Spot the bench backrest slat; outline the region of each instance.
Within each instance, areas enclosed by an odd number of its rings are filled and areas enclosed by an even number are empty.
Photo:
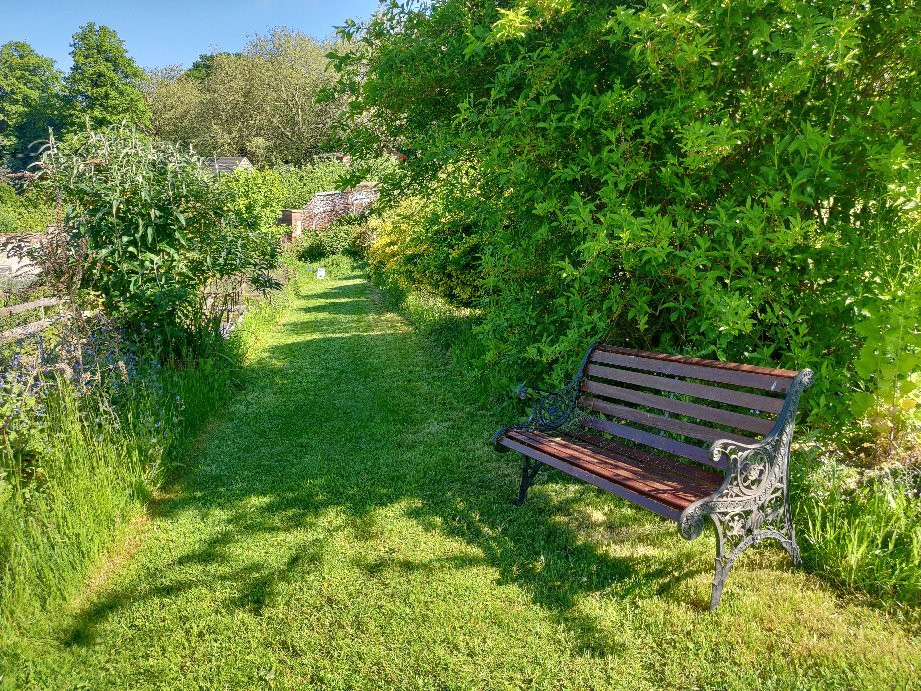
[[[750,410],[776,414],[780,412],[783,406],[784,398],[778,398],[731,389],[716,387],[676,378],[658,376],[631,370],[622,369],[596,364],[589,364],[584,373],[588,376],[669,392],[686,395],[709,401],[727,404]]]
[[[716,360],[639,350],[622,347],[599,344],[595,350],[632,355],[643,358],[671,361],[703,366],[710,368],[761,374],[767,376],[793,379],[800,373],[796,370],[792,370]]]
[[[711,443],[721,439],[728,439],[745,444],[751,444],[758,443],[756,439],[726,431],[685,421],[680,419],[661,416],[634,408],[608,402],[601,399],[582,397],[579,403],[585,407],[627,421]]]
[[[592,354],[590,361],[609,364],[634,369],[691,378],[703,381],[714,382],[780,393],[786,392],[797,372],[787,375],[790,370],[769,370],[746,365],[739,365],[735,368],[726,367],[727,363],[659,354],[649,354],[637,355],[641,351],[603,350],[599,346]],[[715,362],[721,367],[700,364]],[[768,375],[763,371],[774,372]]]
[[[682,458],[723,469],[725,465],[712,463],[708,449],[679,441],[671,438],[618,423],[594,417],[589,417],[580,421],[583,427],[605,433],[655,449],[669,453]]]
[[[587,380],[582,387],[583,391],[605,397],[690,417],[765,436],[772,429],[774,422],[770,419],[753,417],[753,416],[645,392]]]

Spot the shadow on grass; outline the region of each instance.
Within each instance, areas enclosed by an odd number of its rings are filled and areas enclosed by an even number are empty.
[[[712,568],[710,560],[700,558],[700,546],[672,549],[674,525],[618,505],[614,523],[600,526],[600,531],[616,530],[619,539],[651,542],[654,554],[617,558],[605,550],[605,539],[584,538],[569,523],[598,492],[553,472],[541,482],[566,485],[566,491],[547,491],[538,483],[524,508],[514,507],[519,459],[516,454],[495,455],[487,441],[502,421],[472,398],[460,378],[375,300],[369,300],[367,284],[358,280],[328,286],[308,307],[296,307],[277,331],[284,337],[249,366],[248,388],[216,424],[179,484],[178,496],[161,503],[156,514],[168,524],[190,513],[213,516],[219,526],[192,550],[170,556],[152,576],[109,588],[76,617],[63,639],[72,646],[91,644],[99,624],[118,608],[175,598],[197,587],[228,594],[223,606],[260,615],[282,584],[294,582],[322,562],[325,545],[323,539],[300,539],[296,550],[277,564],[265,563],[273,534],[300,534],[331,511],[344,518],[336,529],[358,544],[379,538],[376,511],[408,500],[405,515],[427,531],[463,541],[478,552],[416,560],[370,553],[357,557],[354,565],[370,578],[389,573],[423,573],[435,580],[446,572],[487,565],[497,571],[499,584],[514,584],[567,628],[584,651],[617,655],[618,643],[577,605],[584,595],[606,591],[604,596],[625,599],[668,597],[682,581]],[[242,566],[229,556],[235,548],[254,542],[265,547],[248,553]],[[693,605],[704,611],[709,593],[701,592]]]

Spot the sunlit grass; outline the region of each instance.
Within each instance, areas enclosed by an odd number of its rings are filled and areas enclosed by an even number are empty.
[[[255,305],[230,341],[211,355],[178,366],[158,368],[153,375],[127,382],[113,406],[109,391],[80,390],[61,378],[44,408],[42,440],[36,447],[39,452],[28,468],[8,467],[12,459],[5,459],[0,481],[0,680],[7,678],[21,656],[35,642],[32,638],[42,622],[80,592],[90,572],[104,554],[116,546],[133,520],[144,515],[161,483],[185,471],[185,454],[212,416],[231,395],[239,373],[239,364],[286,305],[287,292]]]
[[[18,676],[38,687],[139,688],[678,688],[905,687],[916,679],[921,646],[911,632],[879,610],[849,600],[811,575],[791,569],[784,551],[770,546],[745,553],[730,578],[721,607],[714,615],[707,611],[714,553],[712,535],[689,543],[678,537],[674,525],[563,475],[549,473],[536,485],[525,507],[514,508],[518,458],[493,453],[488,438],[506,419],[479,398],[466,372],[459,371],[387,307],[381,295],[357,275],[309,282],[271,334],[265,336],[240,376],[243,387],[186,459],[187,472],[163,495],[135,553],[35,640]]]
[[[846,590],[864,594],[866,598],[896,611],[905,609],[904,613],[917,620],[921,603],[921,472],[917,469],[896,469],[868,482],[855,484],[854,470],[830,462],[819,472],[801,476],[806,491],[800,491],[796,507],[807,565]]]

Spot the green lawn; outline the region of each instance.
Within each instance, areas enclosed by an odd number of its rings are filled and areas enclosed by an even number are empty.
[[[362,277],[310,282],[249,364],[244,390],[213,424],[175,485],[66,617],[40,629],[15,682],[46,688],[487,688],[530,687],[561,688],[909,686],[920,672],[921,641],[880,611],[853,603],[810,575],[792,570],[784,552],[774,545],[747,552],[733,571],[717,614],[707,612],[715,544],[711,534],[689,544],[679,537],[674,525],[558,473],[544,476],[521,509],[514,508],[519,458],[492,452],[488,438],[504,420],[472,398],[469,381],[395,315]]]

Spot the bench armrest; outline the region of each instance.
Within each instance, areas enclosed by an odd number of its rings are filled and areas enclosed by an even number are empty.
[[[520,429],[524,430],[529,429],[544,432],[553,432],[564,431],[579,419],[577,402],[586,367],[590,356],[598,343],[594,343],[587,350],[576,374],[568,384],[557,391],[547,392],[523,385],[517,389],[516,394],[519,400],[535,399],[531,413],[525,422],[501,429],[492,437],[492,445],[499,453],[508,450],[498,443],[509,430]]]
[[[500,429],[493,438],[493,445],[496,450],[501,451],[507,450],[498,444],[499,440],[511,429],[529,429],[544,432],[551,432],[560,431],[568,427],[572,420],[576,411],[580,380],[577,378],[564,387],[556,391],[545,392],[526,386],[520,387],[516,393],[519,400],[535,399],[529,416],[524,422],[508,427]]]
[[[783,407],[771,432],[760,443],[748,444],[724,439],[715,441],[710,449],[712,461],[726,464],[726,474],[723,484],[715,493],[689,505],[680,516],[679,527],[682,535],[688,539],[695,539],[702,532],[707,515],[719,518],[730,534],[745,534],[777,522],[788,510],[789,456],[796,410],[802,391],[812,383],[813,373],[807,369],[799,373],[792,382]]]
[[[525,385],[521,385],[515,392],[516,398],[521,401],[525,401],[530,398],[539,399],[544,397],[554,392],[548,392]]]

